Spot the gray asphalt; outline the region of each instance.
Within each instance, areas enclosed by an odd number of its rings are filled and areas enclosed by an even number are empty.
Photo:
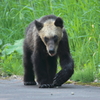
[[[62,87],[53,88],[49,88],[45,89],[38,88],[38,86],[24,86],[22,81],[17,79],[5,80],[0,79],[0,100],[100,100],[100,87],[84,86],[77,85],[71,84],[66,84],[62,85]]]

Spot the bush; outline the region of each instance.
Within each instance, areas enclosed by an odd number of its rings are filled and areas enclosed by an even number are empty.
[[[96,72],[96,68],[92,66],[89,64],[87,65],[89,66],[85,66],[81,69],[77,68],[76,67],[75,72],[72,78],[74,81],[88,82],[93,82],[96,77],[95,78]]]
[[[17,74],[18,75],[23,73],[22,60],[22,53],[23,55],[22,49],[23,39],[19,39],[21,40],[16,40],[14,44],[15,45],[8,44],[4,44],[6,45],[2,46],[1,50],[1,54],[0,61],[1,62],[0,67],[1,71],[0,74],[1,75],[5,76],[3,75],[9,76],[13,74]]]
[[[14,53],[10,54],[11,55],[1,57],[1,62],[2,60],[0,67],[1,65],[0,69],[1,69],[0,75],[5,76],[18,75],[22,75],[23,73],[22,60],[22,56],[21,56],[17,53]]]

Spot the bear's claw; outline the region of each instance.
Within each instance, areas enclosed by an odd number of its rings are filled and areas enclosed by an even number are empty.
[[[24,82],[24,85],[36,85],[36,82],[34,81],[32,82]]]
[[[38,87],[40,88],[53,88],[55,86],[51,84],[43,84]]]

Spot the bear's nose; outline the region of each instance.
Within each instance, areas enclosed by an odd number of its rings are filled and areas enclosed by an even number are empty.
[[[50,49],[49,52],[51,55],[55,53],[54,49]]]

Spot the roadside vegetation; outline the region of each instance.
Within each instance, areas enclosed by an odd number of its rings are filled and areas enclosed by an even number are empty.
[[[22,56],[23,55],[22,48],[23,41],[25,29],[31,21],[45,15],[53,14],[57,16],[59,16],[63,18],[65,27],[67,31],[69,37],[69,41],[71,53],[75,63],[75,72],[71,79],[75,81],[88,82],[92,82],[95,80],[100,81],[100,0],[37,0],[0,0],[0,76],[22,75],[23,75]],[[58,72],[60,69],[60,67],[58,63]]]

